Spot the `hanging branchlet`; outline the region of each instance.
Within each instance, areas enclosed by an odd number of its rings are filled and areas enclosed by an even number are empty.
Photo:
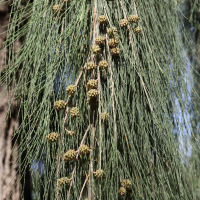
[[[49,134],[46,136],[46,138],[47,142],[52,143],[57,141],[59,137],[59,135],[57,133],[53,132]]]
[[[169,45],[171,51],[178,57],[181,64],[181,57],[174,46],[174,42],[171,43],[169,38],[177,38],[173,31],[166,35],[168,42],[161,40],[167,31],[164,26],[170,27],[169,22],[155,15],[151,16],[147,6],[138,1],[140,15],[146,14],[145,18],[148,22],[141,27],[137,24],[140,20],[135,1],[130,1],[131,10],[124,7],[129,5],[126,1],[120,0],[115,3],[103,3],[99,1],[87,1],[88,5],[81,5],[79,1],[73,1],[73,5],[67,6],[73,0],[61,0],[62,4],[57,4],[52,7],[51,3],[39,5],[44,7],[44,13],[36,14],[34,6],[33,13],[37,20],[32,25],[39,37],[35,37],[30,30],[27,41],[33,41],[32,45],[24,45],[25,54],[22,49],[23,57],[31,56],[25,52],[30,49],[31,55],[34,50],[41,53],[29,61],[23,61],[27,64],[32,65],[31,60],[38,64],[36,70],[26,68],[29,72],[24,71],[26,85],[31,80],[34,96],[29,95],[33,99],[32,106],[26,98],[24,102],[24,114],[30,105],[30,109],[24,119],[30,119],[30,130],[34,128],[42,132],[56,128],[60,130],[59,134],[54,132],[49,134],[42,140],[32,145],[33,151],[28,151],[31,162],[33,152],[36,144],[45,144],[37,148],[46,151],[50,150],[52,157],[44,173],[45,180],[56,171],[57,184],[42,185],[38,183],[37,188],[44,187],[45,191],[56,189],[56,195],[52,192],[51,199],[56,196],[56,200],[71,199],[77,199],[77,192],[81,192],[78,200],[104,199],[108,198],[113,199],[120,197],[128,199],[134,193],[139,198],[163,199],[168,196],[167,192],[172,189],[171,179],[179,184],[173,176],[165,176],[167,183],[164,196],[156,196],[156,190],[161,188],[152,175],[145,177],[146,181],[142,181],[144,163],[138,158],[139,148],[143,149],[140,139],[159,135],[159,143],[150,142],[155,138],[149,138],[148,144],[154,147],[142,152],[144,157],[152,158],[152,151],[155,147],[155,156],[153,160],[156,164],[148,165],[149,171],[153,169],[166,171],[161,159],[156,155],[163,152],[169,153],[165,146],[172,145],[167,136],[173,132],[173,128],[170,124],[168,113],[163,113],[165,104],[169,106],[169,99],[175,99],[166,85],[171,80],[159,75],[165,71],[166,75],[171,70],[163,69],[158,61],[162,61],[162,55],[157,51],[161,46],[162,54],[166,57],[170,56],[165,47]],[[151,22],[157,19],[162,21],[162,30],[156,29],[156,34],[150,32],[146,35],[145,40],[134,40],[131,29],[137,35],[141,35],[141,29],[149,30]],[[59,95],[63,95],[63,99],[69,98],[68,102],[61,100],[54,102],[54,109],[58,111],[66,109],[66,116],[60,116],[64,111],[53,115],[47,105]],[[107,179],[112,178],[112,185],[103,189],[99,180],[106,178],[106,173],[102,170],[102,166],[107,167],[109,171]],[[41,77],[45,77],[44,92],[41,99],[35,91],[40,87]],[[46,23],[48,12],[53,13],[53,20],[63,18],[62,25],[60,21],[56,24]],[[118,169],[124,171],[124,177],[129,175],[132,179],[121,180],[109,173],[118,173]],[[165,129],[166,133],[162,132],[161,122],[157,127],[157,121],[160,116],[167,127],[172,128],[172,132]],[[152,90],[151,83],[156,81],[165,88],[165,94],[159,88]],[[73,81],[79,73],[76,84],[67,86],[66,91],[60,91],[66,84]],[[68,198],[59,194],[61,187],[70,186],[65,192]],[[130,150],[135,154],[128,163],[124,164]],[[32,127],[31,121],[37,119],[41,120],[37,127]],[[180,71],[176,64],[173,76],[179,77]],[[30,115],[34,107],[39,108],[33,119]],[[84,155],[88,155],[87,166],[81,162]],[[177,25],[177,16],[174,14],[170,22]],[[126,11],[134,10],[135,15],[126,16]],[[59,92],[54,83],[59,75]],[[62,155],[69,169],[64,168],[65,163],[60,162]],[[143,134],[128,135],[132,130],[135,134],[140,130]],[[122,53],[119,60],[113,56],[120,55],[119,42]],[[108,69],[109,77],[101,76]],[[60,174],[68,176],[70,172],[71,178],[64,177],[60,178]],[[124,33],[123,28],[127,29],[128,39]],[[79,117],[81,110],[81,120],[70,120]],[[179,162],[174,156],[175,164],[177,167]],[[118,30],[112,26],[116,25],[122,27]],[[80,145],[77,151],[73,150],[78,144]],[[162,13],[169,12],[161,7]],[[146,190],[153,195],[146,196]],[[161,8],[155,1],[156,9]],[[138,143],[138,153],[134,142]],[[105,14],[98,17],[99,11]],[[125,19],[119,21],[121,14]],[[71,188],[75,188],[74,192],[70,193]],[[47,144],[56,142],[54,146]],[[189,190],[182,195],[187,196]],[[122,42],[118,39],[123,35]],[[40,75],[40,69],[45,74]],[[163,107],[159,112],[161,102]],[[101,113],[104,109],[110,111]],[[166,120],[161,117],[166,114]],[[24,149],[19,149],[20,155]],[[78,160],[80,154],[80,162],[73,162]],[[88,127],[83,136],[82,132]],[[112,10],[108,12],[108,5]],[[77,87],[81,90],[76,93]],[[111,27],[107,29],[108,22]],[[52,48],[55,53],[50,53]],[[63,154],[63,149],[68,150]],[[100,30],[96,30],[99,24]],[[71,127],[68,131],[65,127]],[[134,191],[131,184],[134,183]],[[37,142],[38,138],[32,140]],[[88,186],[88,193],[85,192]],[[99,32],[103,35],[98,36]],[[159,150],[160,146],[164,149]],[[135,162],[139,165],[134,166]],[[57,35],[57,29],[63,29],[59,30]],[[117,167],[115,169],[109,166]],[[43,28],[47,28],[47,32]]]
[[[100,117],[102,118],[100,119],[106,122],[108,122],[109,118],[109,114],[105,112],[103,113],[101,113]]]

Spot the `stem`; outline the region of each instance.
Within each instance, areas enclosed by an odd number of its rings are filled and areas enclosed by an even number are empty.
[[[116,145],[117,143],[117,133],[116,118],[115,107],[114,98],[115,100],[114,93],[114,87],[113,74],[110,61],[108,59],[108,63],[110,72],[110,76],[111,88],[110,86],[111,90],[112,103],[113,111],[114,125],[114,129],[115,137],[114,137],[116,140]],[[108,36],[106,32],[105,36],[106,35],[105,39],[106,37],[106,41],[107,47],[109,50],[108,42],[108,38],[107,40]]]
[[[113,95],[114,92],[113,91],[114,83],[112,77],[113,74],[112,71],[111,65],[109,63],[110,67],[111,79],[112,86],[111,84],[112,91],[112,95],[113,99],[114,99]],[[136,71],[142,82],[146,95],[148,99],[149,100],[147,91],[141,76],[137,70],[136,69],[134,65],[133,65]],[[134,168],[135,177],[136,177],[137,186],[139,191],[140,197],[142,199],[139,186],[136,173]],[[131,42],[132,48],[133,46],[133,40],[132,38],[129,30],[130,30],[129,26],[128,25],[129,37],[129,38]],[[116,130],[115,111],[114,104],[114,100],[113,101],[113,112],[114,116],[115,128],[115,132]],[[126,15],[124,10],[123,5],[121,1],[122,0],[119,0],[119,1],[121,5],[121,7],[123,11],[123,13],[126,19]],[[107,48],[109,49],[108,43],[108,39],[107,39],[108,37],[106,32],[106,38]],[[135,5],[135,1],[134,3],[134,6],[136,13],[137,16],[137,11]],[[136,56],[134,50],[133,51],[135,59],[136,61]],[[127,141],[128,146],[129,148],[128,139]],[[137,60],[136,63],[137,65]],[[150,106],[151,108],[151,103]],[[126,138],[127,140],[127,135]],[[150,104],[150,101],[149,102]],[[125,134],[126,136],[126,133]]]
[[[79,198],[79,200],[81,200],[82,194],[85,187],[87,181],[90,175],[89,174],[86,178],[81,190]]]
[[[60,150],[62,144],[61,140],[62,142],[63,131],[62,129],[59,139],[58,151],[58,155],[57,170],[57,186],[56,191],[57,189],[57,195],[56,199],[59,200],[59,184],[58,186],[59,173],[60,159],[61,148]],[[64,26],[64,21],[63,19],[61,30],[61,36],[63,34]],[[62,41],[62,37],[60,37],[60,45]],[[63,124],[63,129],[64,127],[64,122]],[[65,122],[65,119],[64,120]]]
[[[153,108],[151,104],[149,96],[150,96],[148,93],[146,86],[142,78],[142,77],[138,71],[135,67],[135,66],[131,61],[129,57],[128,58],[133,66],[139,77],[142,83],[142,85],[143,87],[147,98],[152,112],[153,110]],[[133,53],[135,58],[136,66],[138,66],[137,61],[136,53],[135,53],[133,45],[133,39],[130,32],[130,28],[128,24],[127,26],[129,34],[129,38],[132,48]],[[121,5],[122,10],[125,18],[127,18],[126,15],[123,5],[121,1],[122,0],[119,0],[119,1]],[[135,9],[136,11],[136,6]],[[135,4],[134,5],[135,7]]]
[[[98,82],[98,86],[99,100],[98,115],[99,113],[99,132],[100,136],[99,143],[99,163],[98,161],[99,165],[98,168],[101,169],[101,164],[102,156],[101,158],[102,148],[102,137],[101,122],[101,103],[100,88],[100,74],[99,67],[97,67]],[[101,199],[101,184],[99,184],[99,199]]]
[[[76,167],[76,163],[75,163],[72,173],[70,185],[68,192],[67,200],[68,199],[69,200],[71,187],[72,187],[73,181],[74,176]],[[80,147],[82,145],[86,137],[90,127],[89,125],[84,135],[80,144]],[[78,160],[79,152],[80,154],[79,148],[76,156],[76,160]]]
[[[91,128],[90,145],[91,150],[90,155],[90,160],[89,175],[89,179],[88,194],[88,198],[91,200],[93,195],[92,194],[92,185],[94,180],[93,177],[93,157],[94,141],[95,135],[94,118],[94,109],[92,105],[91,107],[91,113],[90,118]],[[94,46],[95,40],[96,31],[97,27],[96,28],[97,24],[97,1],[95,0],[94,4],[93,17],[93,39],[92,46]],[[93,77],[94,75],[94,69],[93,71]]]
[[[135,69],[142,82],[143,87],[150,106],[151,110],[149,110],[149,112],[153,111],[153,107],[151,105],[149,97],[151,95],[148,95],[147,89],[143,81],[142,77],[136,69]],[[136,66],[138,66],[136,56],[136,54],[133,47],[133,38],[132,38],[129,25],[127,25],[128,30],[129,34],[129,39],[132,46],[133,52],[135,58]],[[153,175],[149,178],[151,179],[152,191],[153,189],[152,194],[154,197],[155,189],[154,191]],[[122,10],[125,18],[127,19],[126,13],[125,12],[124,7],[121,0],[119,0],[119,1],[121,5]],[[137,11],[135,1],[134,3],[134,8],[137,16]],[[151,163],[152,162],[149,162],[149,166],[150,170],[150,172],[152,167]],[[151,146],[150,149],[150,158],[152,155],[151,150]],[[155,61],[156,61],[158,65],[159,67],[159,65],[156,59],[155,58],[154,56]],[[140,192],[139,188],[139,184],[138,187],[139,192]],[[152,51],[150,47],[149,47],[151,51],[152,54]],[[161,71],[162,73],[162,70]],[[136,176],[136,173],[135,174]],[[141,196],[140,197],[141,199]]]

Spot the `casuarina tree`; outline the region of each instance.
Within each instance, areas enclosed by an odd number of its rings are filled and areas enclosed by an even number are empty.
[[[194,89],[194,83],[188,67],[188,58],[185,52],[186,48],[191,48],[189,37],[183,37],[187,33],[182,25],[183,17],[180,7],[180,1],[130,0],[36,0],[28,3],[22,7],[21,1],[17,0],[12,2],[12,8],[5,49],[9,47],[9,58],[7,62],[7,68],[1,76],[1,81],[7,83],[7,89],[11,102],[19,98],[21,103],[19,113],[23,120],[13,136],[13,140],[18,141],[19,147],[11,153],[18,155],[11,162],[19,163],[18,173],[21,184],[21,198],[23,199],[24,188],[26,184],[24,180],[27,167],[32,173],[32,199],[52,199],[56,200],[77,199],[100,199],[104,200],[119,199],[196,199],[196,190],[197,186],[195,175],[187,170],[180,147],[183,143],[179,140],[186,135],[193,136],[191,108]],[[17,54],[13,53],[13,43],[24,36],[24,42]],[[19,70],[20,74],[17,79],[15,75]],[[20,24],[26,20],[25,26]]]

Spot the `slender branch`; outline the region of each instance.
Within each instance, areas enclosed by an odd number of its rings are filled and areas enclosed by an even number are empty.
[[[87,62],[89,62],[89,61],[91,57],[92,56],[88,56],[87,61],[84,66],[83,68],[82,66],[82,69],[75,83],[76,88],[77,87],[82,76],[85,69],[87,65]],[[69,199],[70,195],[70,191],[73,183],[73,180],[75,172],[76,166],[76,162],[75,165],[73,169],[71,179],[70,186],[68,191],[68,195],[67,199]],[[90,126],[89,125],[84,135],[80,145],[82,145],[84,141],[89,130]],[[66,108],[68,108],[66,112],[65,121],[67,120],[67,114],[69,111],[69,107]],[[67,103],[66,101],[66,105],[70,103],[72,100],[73,96],[72,95],[70,99]],[[76,160],[78,160],[79,152],[80,154],[79,150],[79,148],[77,152]],[[89,11],[89,6],[87,12],[88,13]],[[83,46],[82,47],[83,49]]]
[[[82,194],[85,187],[87,181],[90,175],[88,173],[88,176],[87,176],[83,185],[80,193],[79,200],[81,200]]]
[[[94,143],[95,133],[94,120],[93,118],[94,110],[92,106],[91,111],[90,117],[91,129],[90,144],[90,148],[92,149],[90,153],[90,160],[89,175],[90,175],[89,179],[88,194],[88,198],[91,200],[92,198],[92,191],[93,175],[93,153]],[[93,15],[93,36],[92,46],[94,46],[95,40],[95,35],[98,34],[97,29],[97,1],[95,0],[94,4]],[[94,79],[94,69],[92,75]],[[94,57],[93,53],[92,51],[92,56]]]
[[[151,95],[149,94],[148,94],[146,86],[144,83],[144,82],[141,76],[137,70],[135,69],[140,78],[142,82],[143,87],[147,98],[152,112],[153,110],[153,108],[151,104],[149,96]],[[129,39],[131,43],[135,59],[136,63],[137,67],[138,66],[136,56],[136,54],[133,47],[133,38],[132,38],[129,25],[127,25],[128,30],[129,34]],[[122,1],[120,0],[119,1],[121,5],[122,10],[125,18],[127,18],[126,15],[123,5]],[[152,174],[151,179],[152,188],[154,191],[154,186]],[[134,2],[134,8],[137,15],[137,13],[136,4]],[[152,166],[151,162],[149,163],[150,171],[151,171]],[[150,146],[150,154],[152,157],[151,151],[152,151]],[[154,192],[156,191],[152,192],[152,195],[154,195]],[[156,62],[158,61],[154,58]],[[152,49],[149,46],[150,50]],[[139,190],[139,186],[138,184],[138,188]],[[152,51],[151,52],[153,55]],[[159,64],[158,65],[159,67]],[[141,196],[140,197],[141,199]]]
[[[151,104],[149,96],[150,96],[150,93],[149,95],[145,84],[142,77],[138,71],[135,67],[136,66],[132,63],[135,70],[138,75],[139,76],[142,83],[142,85],[144,89],[146,95],[152,112],[153,110],[153,108]],[[129,39],[131,43],[133,52],[135,59],[136,64],[138,67],[136,54],[133,47],[133,39],[130,32],[130,28],[128,24],[127,26],[129,33]],[[119,1],[121,5],[122,10],[125,18],[127,18],[126,15],[123,5],[121,1],[122,0],[119,0]],[[130,60],[129,56],[128,59]]]
[[[76,81],[75,86],[77,87],[80,80],[83,74],[85,67],[86,69],[87,64],[88,63],[86,62],[84,66],[83,68],[82,66],[82,69]],[[69,100],[70,101],[68,101],[64,104],[67,105],[72,101],[73,96],[71,96]],[[69,107],[67,107],[65,118],[65,122],[67,119],[67,114],[69,111]],[[87,60],[88,62],[89,61],[90,57],[89,56]]]
[[[114,96],[114,87],[113,74],[111,64],[109,60],[108,59],[108,63],[110,72],[110,77],[111,85],[110,89],[111,88],[112,104],[113,111],[114,125],[114,129],[115,137],[114,137],[116,140],[116,145],[117,143],[117,128],[116,123],[117,125],[116,120],[115,106],[114,99],[115,99]],[[107,32],[105,35],[107,47],[109,50],[108,41],[108,37]]]
[[[114,83],[112,78],[112,74],[113,75],[111,66],[109,63],[110,66],[109,70],[110,68],[111,77],[110,77],[112,85],[111,84],[112,92],[112,96],[114,95],[114,91],[113,93],[114,87]],[[113,99],[113,111],[115,124],[115,130],[117,129],[116,126],[115,112],[114,111],[115,111],[114,108],[114,96]],[[134,171],[136,179],[138,189],[140,194],[140,199],[141,197],[141,195],[139,185],[137,180],[137,176],[134,168]],[[106,39],[107,47],[109,50],[108,41],[108,37],[106,32]],[[142,78],[139,73],[136,69],[134,65],[133,65],[140,78],[142,81],[143,82]],[[130,31],[129,33],[130,41],[132,41],[132,48],[133,46],[133,42],[132,38],[130,34]],[[125,17],[126,19],[126,15],[122,4],[121,5],[122,9]],[[136,56],[134,50],[133,52],[135,57],[135,61],[136,60]],[[128,146],[129,148],[128,139],[127,141]],[[147,93],[147,97],[148,99],[148,95]],[[121,1],[119,0],[120,2],[121,4]],[[129,31],[129,26],[128,29]],[[143,87],[145,86],[144,84]],[[137,12],[136,13],[137,15]],[[127,140],[127,137],[126,138]]]
[[[57,190],[56,188],[57,192],[57,196],[56,199],[59,200],[59,183],[58,185],[59,173],[60,162],[60,158],[61,148],[60,150],[62,143],[63,130],[62,129],[59,139],[58,152],[58,156],[57,171]],[[64,21],[63,19],[61,31],[61,36],[63,34],[64,26]],[[62,37],[60,37],[60,45],[62,42]],[[63,129],[64,127],[64,122],[63,124]],[[65,119],[64,120],[65,122]]]
[[[73,181],[74,176],[76,167],[76,163],[75,163],[72,173],[70,185],[68,192],[68,196],[67,199],[69,200],[71,187],[72,187]],[[80,147],[82,145],[86,137],[90,127],[89,125],[84,135],[80,144]],[[78,160],[79,152],[80,154],[79,148],[77,151],[76,160]]]

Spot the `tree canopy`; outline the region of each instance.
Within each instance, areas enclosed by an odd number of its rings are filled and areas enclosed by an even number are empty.
[[[33,179],[32,185],[35,199],[121,199],[197,199],[197,179],[193,165],[189,169],[183,161],[184,156],[179,148],[182,143],[179,138],[189,137],[191,146],[195,144],[198,152],[198,140],[195,135],[196,122],[192,116],[198,113],[194,98],[198,99],[195,87],[195,66],[190,63],[187,53],[188,49],[195,57],[197,51],[191,46],[191,41],[183,24],[184,15],[181,10],[182,6],[181,1],[171,0],[81,0],[37,0],[28,2],[25,7],[21,7],[21,1],[17,0],[12,2],[12,9],[7,38],[4,50],[9,49],[6,70],[2,72],[1,83],[7,82],[7,89],[4,93],[10,95],[10,103],[20,97],[20,110],[21,124],[12,138],[19,142],[18,150],[12,154],[18,155],[13,162],[19,163],[19,169],[20,179],[23,180],[26,167],[30,168]],[[24,42],[19,51],[15,53],[14,42],[24,36]],[[23,200],[24,182],[20,187]],[[17,79],[15,74],[20,71],[20,75]],[[26,25],[20,25],[26,19]]]

